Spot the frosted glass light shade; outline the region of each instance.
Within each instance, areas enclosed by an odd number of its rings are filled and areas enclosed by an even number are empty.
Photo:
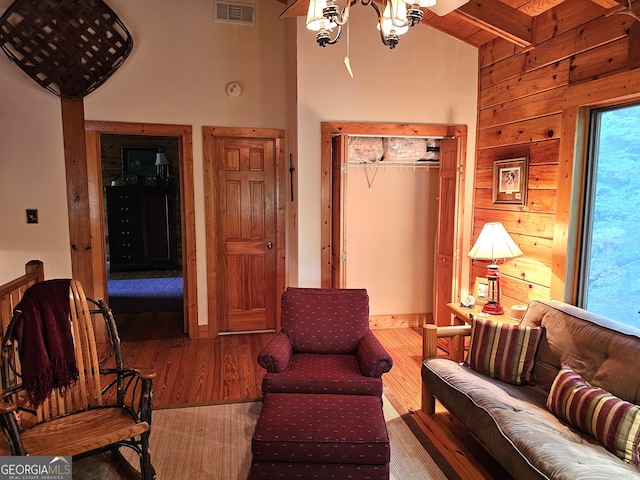
[[[512,258],[522,255],[523,253],[510,236],[501,223],[497,222],[486,223],[473,247],[468,254],[469,259],[490,260],[495,263],[496,260],[502,258]]]
[[[386,36],[390,34],[393,29],[398,36],[407,32],[409,28],[407,21],[407,14],[406,3],[402,0],[388,0],[383,13],[383,17],[381,21],[378,25],[378,29],[382,28],[382,33]]]
[[[323,10],[327,5],[329,0],[310,0],[306,23],[307,30],[318,31],[322,29],[329,30],[334,28],[337,26],[335,22],[331,22],[323,16]]]
[[[436,5],[436,0],[404,0],[407,4],[412,5],[419,5],[419,7],[424,8],[428,8],[433,6]],[[441,1],[443,0],[439,0],[437,1]]]

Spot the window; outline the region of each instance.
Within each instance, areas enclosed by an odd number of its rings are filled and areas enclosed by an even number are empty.
[[[588,165],[586,173],[587,181],[584,206],[583,243],[581,250],[578,301],[579,305],[593,312],[640,329],[640,103],[592,111]]]

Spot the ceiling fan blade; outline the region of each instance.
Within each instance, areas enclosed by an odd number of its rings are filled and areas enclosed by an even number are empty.
[[[289,6],[280,14],[280,18],[290,18],[307,15],[309,4],[309,0],[294,0],[296,1]]]

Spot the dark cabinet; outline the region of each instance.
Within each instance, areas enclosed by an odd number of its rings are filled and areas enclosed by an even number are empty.
[[[170,186],[127,185],[106,187],[108,236],[110,271],[114,272],[134,270],[172,269],[177,267],[172,219],[172,200]]]

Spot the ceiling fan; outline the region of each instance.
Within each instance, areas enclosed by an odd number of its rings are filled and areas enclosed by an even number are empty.
[[[436,0],[435,5],[427,8],[440,16],[444,16],[465,4],[469,2],[469,0]],[[285,18],[306,15],[308,10],[309,0],[296,0],[281,14],[281,18]],[[386,0],[377,0],[375,2],[383,5],[387,3]],[[350,0],[351,6],[360,0]]]
[[[378,27],[382,43],[392,49],[399,43],[399,36],[407,32],[410,27],[421,23],[424,9],[428,9],[440,16],[444,16],[470,0],[320,0],[297,0],[281,14],[282,18],[307,15],[306,25],[308,29],[316,32],[316,40],[319,46],[323,47],[335,44],[341,38],[343,26],[347,25],[352,5],[360,4],[366,6],[371,6],[375,11],[378,18]]]

